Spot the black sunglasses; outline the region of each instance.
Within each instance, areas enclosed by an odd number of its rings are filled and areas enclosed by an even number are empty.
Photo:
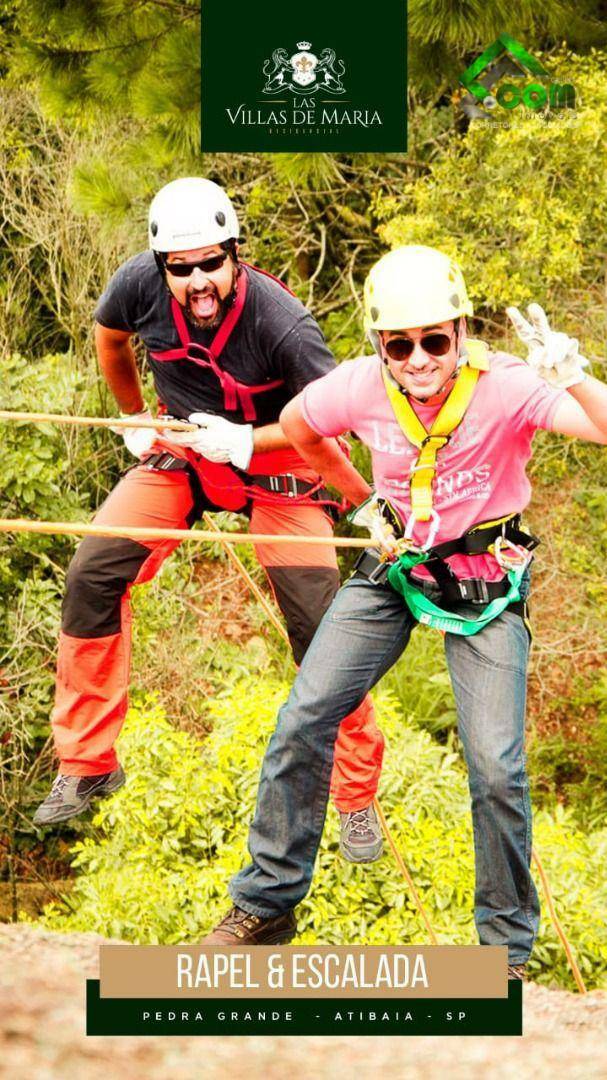
[[[452,336],[438,332],[426,334],[418,342],[425,351],[436,358],[447,354],[452,344]],[[395,361],[404,361],[412,355],[416,343],[406,337],[394,337],[383,345],[389,358]]]
[[[204,273],[210,273],[220,268],[229,256],[229,252],[222,252],[194,262],[182,262],[170,263],[164,258],[164,266],[167,272],[173,276],[180,277],[189,277],[197,268]]]

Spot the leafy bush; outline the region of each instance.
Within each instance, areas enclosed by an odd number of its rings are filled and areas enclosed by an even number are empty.
[[[401,196],[378,201],[384,220],[380,235],[392,247],[408,243],[422,243],[443,248],[462,263],[475,307],[494,333],[496,312],[500,318],[506,305],[540,302],[558,317],[559,329],[583,333],[585,349],[602,356],[604,243],[596,221],[603,221],[607,212],[607,191],[603,180],[607,163],[607,145],[604,134],[607,112],[607,71],[604,53],[582,57],[563,55],[549,59],[556,79],[575,84],[578,107],[574,116],[550,122],[525,110],[514,110],[507,127],[476,121],[462,138],[453,134],[427,175],[405,190]]]
[[[119,751],[130,779],[125,789],[101,805],[89,835],[73,848],[78,874],[66,908],[56,904],[47,907],[43,924],[60,931],[88,930],[138,943],[172,943],[198,940],[227,909],[227,880],[245,861],[247,826],[253,810],[260,763],[279,706],[287,691],[287,685],[270,679],[242,681],[209,703],[208,714],[214,729],[204,744],[172,728],[155,702],[149,700],[131,710]],[[471,944],[476,939],[472,919],[473,887],[473,855],[467,783],[459,756],[403,722],[391,694],[378,694],[379,716],[388,744],[381,796],[398,847],[404,854],[441,943]],[[412,901],[389,856],[371,867],[350,866],[337,858],[338,824],[336,811],[330,810],[312,892],[299,908],[300,942],[399,944],[426,940]],[[576,830],[564,810],[552,817],[543,811],[538,820],[537,837],[565,929],[571,934],[590,986],[598,986],[607,974],[607,892],[603,872],[607,836],[605,830],[586,837]],[[539,981],[571,982],[550,925],[545,917],[532,968]]]

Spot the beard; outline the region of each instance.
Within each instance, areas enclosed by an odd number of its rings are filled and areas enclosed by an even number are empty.
[[[237,279],[239,271],[238,266],[234,266],[231,287],[226,297],[222,299],[215,285],[211,281],[202,289],[198,290],[188,287],[186,294],[185,313],[187,320],[198,328],[207,329],[215,329],[220,325],[233,303]],[[202,314],[200,308],[209,307],[209,314]]]

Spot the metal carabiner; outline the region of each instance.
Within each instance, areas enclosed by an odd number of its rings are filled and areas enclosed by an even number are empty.
[[[426,541],[423,545],[408,543],[407,550],[422,553],[431,549],[434,543],[440,524],[440,516],[433,507],[430,512],[430,524],[428,534]],[[405,541],[411,541],[415,527],[419,519],[412,512],[407,522],[403,537]]]
[[[532,553],[521,545],[517,545],[503,536],[499,536],[494,540],[493,549],[494,556],[499,566],[506,571],[513,570],[526,565],[532,560]]]

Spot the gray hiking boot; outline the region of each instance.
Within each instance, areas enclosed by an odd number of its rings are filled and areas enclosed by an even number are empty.
[[[124,785],[126,777],[120,764],[117,769],[111,772],[92,776],[69,776],[59,773],[55,779],[50,793],[37,809],[33,819],[34,824],[40,826],[49,825],[65,821],[88,810],[91,800],[112,794]]]
[[[382,855],[383,845],[381,827],[372,804],[367,807],[353,812],[340,812],[341,826],[339,847],[342,855],[347,861],[354,863],[366,863],[376,861]]]

